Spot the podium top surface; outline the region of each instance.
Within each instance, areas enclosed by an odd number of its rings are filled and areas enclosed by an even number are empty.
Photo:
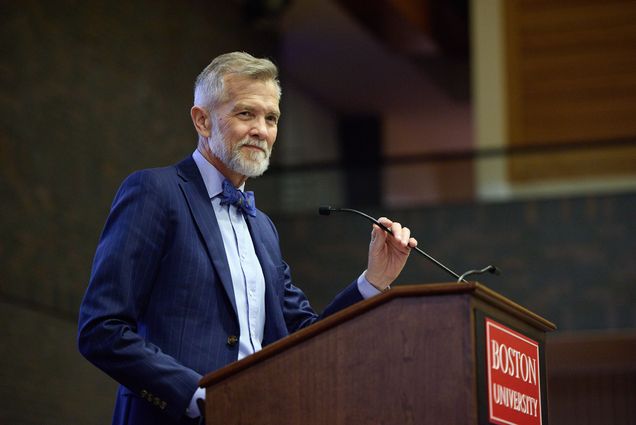
[[[391,290],[355,304],[324,319],[306,328],[300,330],[276,342],[265,347],[260,351],[241,360],[204,376],[199,383],[199,387],[207,387],[216,383],[255,364],[272,357],[276,354],[343,323],[394,299],[414,297],[426,297],[465,294],[485,302],[490,305],[498,308],[539,330],[545,332],[553,331],[557,328],[553,323],[530,311],[500,294],[477,282],[470,282],[466,283],[442,283],[411,285],[402,285],[395,287]]]

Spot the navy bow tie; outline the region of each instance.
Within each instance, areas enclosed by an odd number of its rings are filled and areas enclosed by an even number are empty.
[[[225,179],[222,185],[223,191],[220,195],[221,205],[225,205],[228,204],[236,206],[240,211],[253,217],[256,217],[255,199],[252,191],[243,192],[235,188],[229,180]]]

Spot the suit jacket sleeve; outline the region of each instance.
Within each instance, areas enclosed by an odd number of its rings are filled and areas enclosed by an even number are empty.
[[[169,228],[165,202],[151,172],[141,171],[130,176],[123,184],[116,196],[97,248],[88,289],[80,309],[78,345],[81,353],[89,360],[134,393],[150,393],[162,401],[165,412],[176,420],[183,415],[200,378],[200,374],[184,366],[142,337],[138,319],[143,315],[151,293]]]

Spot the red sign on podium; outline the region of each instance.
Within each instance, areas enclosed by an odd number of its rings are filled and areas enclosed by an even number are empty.
[[[489,421],[495,424],[506,425],[533,425],[542,424],[539,359],[539,346],[537,342],[489,318],[486,318],[486,336],[488,387]]]

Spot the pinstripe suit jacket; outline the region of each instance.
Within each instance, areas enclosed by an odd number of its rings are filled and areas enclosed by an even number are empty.
[[[203,180],[193,159],[189,157],[175,166],[136,172],[125,180],[115,198],[97,248],[88,288],[80,308],[78,344],[81,354],[120,383],[113,420],[113,424],[165,424],[188,423],[184,413],[202,375],[235,361],[238,355],[238,344],[228,345],[228,336],[239,336],[239,326],[229,268],[219,228]],[[268,217],[258,210],[256,217],[247,217],[248,226],[265,278],[266,319],[263,344],[271,343],[319,319],[301,290],[291,283],[289,268],[282,259],[276,229]],[[354,281],[340,293],[325,310],[323,317],[363,299]]]

